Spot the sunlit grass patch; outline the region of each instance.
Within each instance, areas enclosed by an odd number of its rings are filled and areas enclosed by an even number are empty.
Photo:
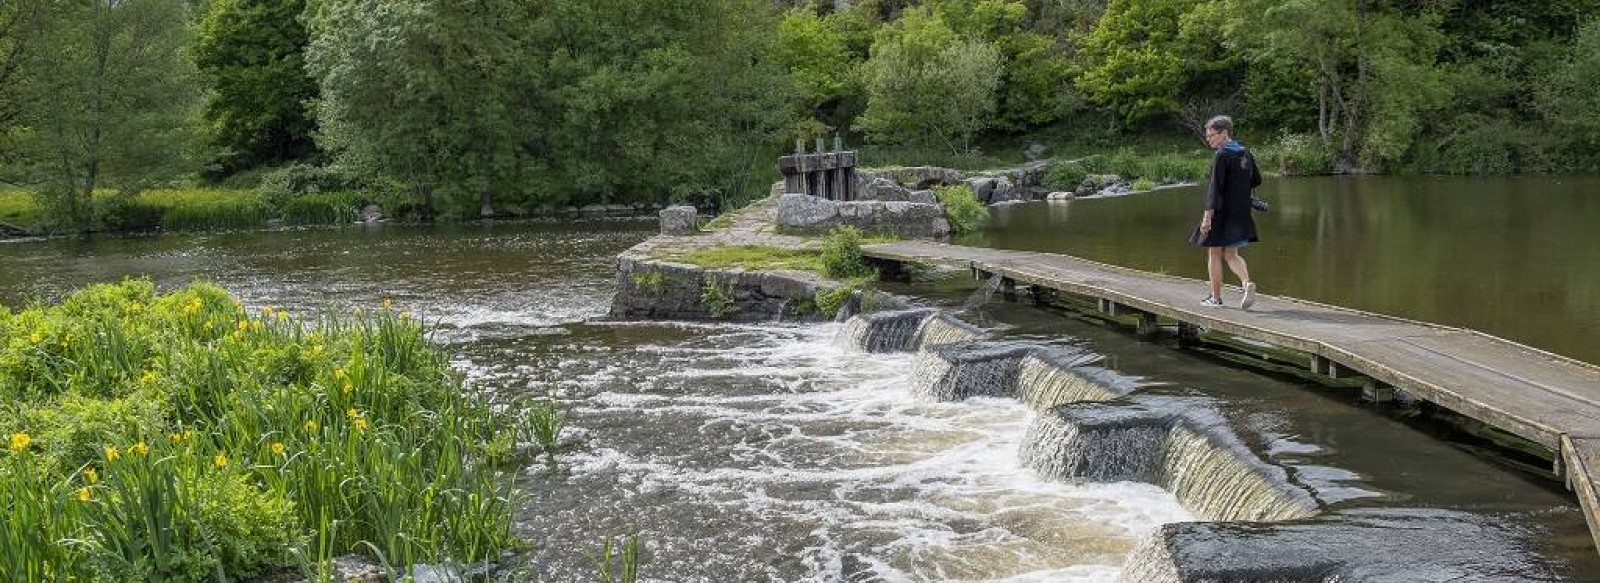
[[[718,269],[736,267],[752,270],[774,270],[781,269],[822,272],[823,266],[820,255],[816,250],[796,249],[758,245],[734,245],[699,249],[671,259],[707,268]]]

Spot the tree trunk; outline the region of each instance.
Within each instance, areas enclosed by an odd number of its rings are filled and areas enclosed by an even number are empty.
[[[480,189],[480,218],[485,219],[489,219],[494,217],[494,210],[492,200],[492,182],[487,172],[486,172],[481,182]]]

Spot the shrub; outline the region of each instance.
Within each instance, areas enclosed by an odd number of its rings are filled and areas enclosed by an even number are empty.
[[[357,186],[353,180],[342,173],[330,167],[299,163],[293,163],[262,174],[258,190],[268,203],[282,209],[291,199],[301,196],[336,192],[349,190]]]
[[[1076,189],[1082,184],[1088,173],[1082,162],[1076,161],[1058,163],[1052,166],[1041,182],[1045,187],[1058,191],[1072,191]]]
[[[1136,153],[1130,148],[1122,148],[1105,159],[1105,167],[1102,174],[1114,174],[1131,181],[1146,175],[1143,158]]]
[[[821,254],[822,272],[827,278],[844,279],[866,277],[876,278],[876,270],[867,265],[861,253],[862,236],[859,230],[849,226],[842,226],[834,229],[823,237]]]
[[[1180,182],[1193,182],[1203,179],[1209,170],[1210,154],[1202,156],[1190,154],[1166,154],[1151,156],[1144,159],[1137,178],[1147,179],[1158,184],[1166,184]]]
[[[954,185],[935,189],[937,197],[943,206],[952,231],[957,234],[973,232],[980,229],[989,216],[989,211],[976,197],[970,187],[965,185]]]
[[[1136,191],[1148,191],[1154,189],[1156,185],[1153,181],[1148,178],[1140,178],[1132,183],[1132,188]]]
[[[733,298],[732,290],[717,282],[713,278],[707,277],[702,290],[701,301],[707,312],[713,318],[722,318],[738,310]]]
[[[99,202],[99,209],[97,214],[104,229],[115,231],[146,231],[153,230],[161,226],[164,213],[163,209],[152,204],[124,197],[112,197]]]
[[[254,316],[222,289],[202,283],[161,296],[147,280],[78,290],[57,306],[37,306],[15,313],[0,307],[0,430],[12,447],[0,449],[0,498],[9,512],[0,522],[0,573],[27,574],[22,580],[235,580],[298,562],[291,554],[319,564],[353,550],[381,554],[392,565],[483,560],[510,546],[511,484],[482,454],[494,443],[533,441],[496,416],[484,401],[464,391],[444,354],[427,342],[418,320],[388,308],[354,316],[325,315],[311,324],[269,307]]]
[[[839,312],[859,289],[856,285],[849,284],[831,289],[819,289],[814,296],[814,303],[822,316],[829,319],[835,318]]]
[[[1283,134],[1278,141],[1267,149],[1267,163],[1271,166],[1276,167],[1279,173],[1286,176],[1331,174],[1334,170],[1334,154],[1331,148],[1324,144],[1320,138],[1306,134]]]

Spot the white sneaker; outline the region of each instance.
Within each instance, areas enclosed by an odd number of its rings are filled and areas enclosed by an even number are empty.
[[[1255,303],[1256,295],[1255,290],[1256,288],[1254,282],[1247,282],[1243,284],[1243,295],[1240,302],[1240,309],[1247,310]]]
[[[1212,296],[1208,296],[1200,303],[1204,306],[1209,307],[1225,307],[1221,300]]]

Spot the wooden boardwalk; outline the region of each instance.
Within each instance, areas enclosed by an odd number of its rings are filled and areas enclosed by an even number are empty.
[[[899,242],[864,247],[865,256],[884,261],[955,265],[1002,277],[1006,285],[1025,285],[1097,298],[1111,312],[1137,315],[1151,326],[1158,317],[1304,352],[1312,370],[1325,373],[1354,372],[1538,444],[1550,449],[1554,470],[1576,492],[1600,548],[1600,416],[1600,368],[1475,331],[1408,320],[1287,298],[1262,296],[1251,310],[1202,307],[1205,282],[1117,267],[1064,255],[976,248],[925,242]],[[1237,307],[1238,289],[1226,294]]]

